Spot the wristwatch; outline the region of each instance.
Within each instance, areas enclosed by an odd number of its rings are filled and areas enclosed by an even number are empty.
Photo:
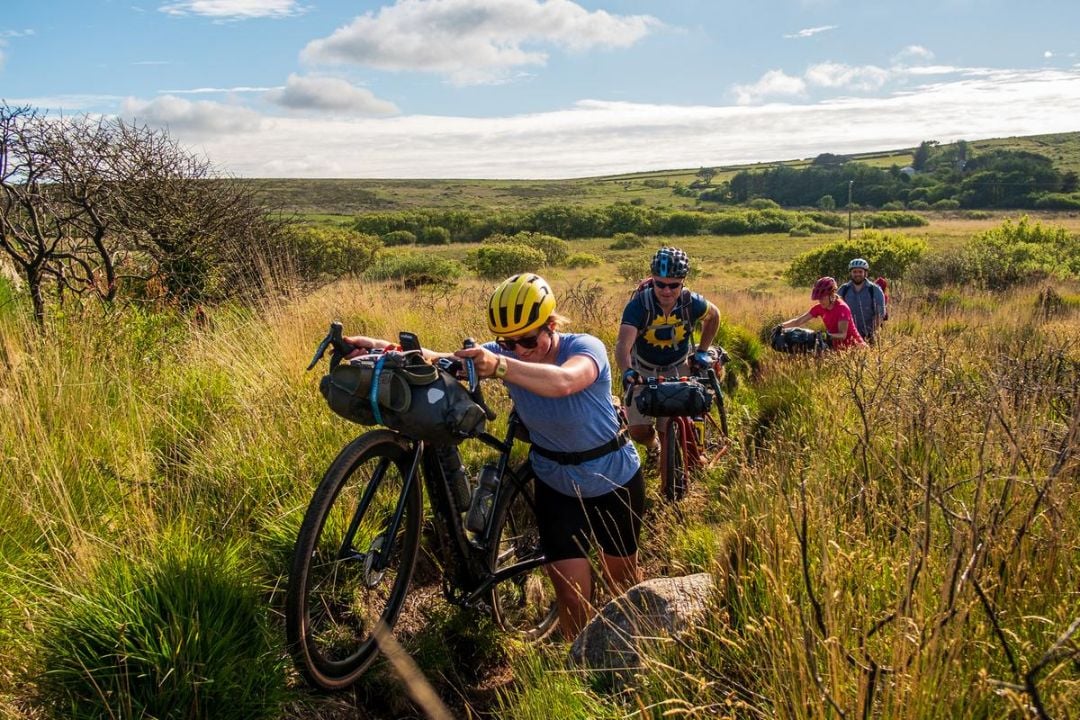
[[[508,371],[508,362],[506,357],[502,355],[497,355],[497,365],[494,372],[494,377],[500,379],[505,377]]]

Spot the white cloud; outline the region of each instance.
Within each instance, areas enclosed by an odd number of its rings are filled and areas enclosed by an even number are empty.
[[[662,23],[647,15],[619,16],[600,10],[592,12],[569,0],[399,0],[395,4],[359,17],[327,37],[311,41],[301,53],[304,61],[316,63],[352,63],[387,70],[423,71],[444,74],[459,85],[503,81],[513,67],[545,64],[548,55],[536,45],[552,45],[576,52],[596,48],[624,48],[632,45]]]
[[[782,35],[783,37],[789,39],[806,38],[824,32],[836,29],[839,27],[835,25],[827,25],[821,26],[801,29],[795,33]]]
[[[769,70],[756,83],[745,85],[734,85],[733,90],[738,105],[747,105],[759,103],[770,97],[782,96],[804,96],[806,92],[806,83],[802,78],[788,75],[781,70]]]
[[[163,95],[149,101],[133,98],[124,99],[120,114],[137,122],[165,127],[177,135],[196,136],[219,136],[258,131],[264,121],[256,112],[243,107],[208,101],[191,101],[170,95]]]
[[[863,91],[875,90],[881,88],[888,80],[890,76],[889,71],[873,65],[859,66],[851,66],[840,63],[825,62],[817,64],[808,68],[804,75],[807,84],[824,88],[836,88]]]
[[[893,62],[897,64],[911,62],[930,62],[935,56],[931,50],[919,45],[908,45],[892,57]]]
[[[391,118],[357,118],[297,117],[265,119],[244,133],[196,135],[173,124],[173,133],[184,142],[196,144],[213,162],[227,171],[251,177],[559,178],[812,157],[822,152],[848,153],[914,145],[928,137],[943,141],[1072,131],[1080,114],[1080,68],[1065,70],[975,70],[963,76],[908,89],[887,97],[851,97],[810,104],[778,104],[762,106],[679,106],[583,101],[568,109],[537,114],[489,118],[430,116],[399,116]]]
[[[25,30],[8,30],[0,31],[0,38],[16,38],[36,35],[34,29],[27,29]]]
[[[1054,57],[1054,53],[1048,50],[1043,53],[1043,57],[1046,59],[1050,59],[1050,58]]]
[[[336,111],[372,116],[384,116],[397,114],[399,110],[394,103],[377,98],[370,90],[355,86],[343,79],[338,78],[310,76],[306,77],[290,74],[284,89],[272,91],[266,94],[268,100],[286,108],[297,110],[313,110]]]
[[[220,19],[245,19],[265,17],[280,18],[300,14],[306,10],[295,0],[181,0],[160,6],[159,11],[176,16],[198,15]]]

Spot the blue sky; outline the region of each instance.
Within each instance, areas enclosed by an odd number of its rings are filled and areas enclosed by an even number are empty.
[[[229,173],[253,177],[383,177],[552,178],[783,159],[915,145],[922,139],[953,140],[1080,130],[1080,4],[1072,0],[911,0],[904,2],[877,0],[401,0],[344,2],[332,0],[5,0],[0,22],[0,99],[65,114],[104,114],[161,127]]]

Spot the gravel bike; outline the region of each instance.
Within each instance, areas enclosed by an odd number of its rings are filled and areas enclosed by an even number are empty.
[[[716,348],[716,362],[708,366],[698,368],[693,376],[645,378],[642,393],[656,392],[656,398],[645,397],[638,406],[643,414],[650,415],[649,408],[657,412],[657,427],[660,443],[660,476],[662,493],[667,500],[676,501],[685,496],[694,473],[707,467],[728,452],[730,445],[727,412],[717,370],[722,374],[724,365],[730,358],[722,348]],[[679,399],[698,394],[712,398],[701,412],[684,412]],[[623,403],[630,404],[636,385],[627,388]]]
[[[533,503],[534,474],[527,462],[512,468],[509,459],[521,425],[512,412],[503,439],[485,431],[463,442],[480,443],[496,451],[498,460],[482,469],[497,480],[488,517],[476,533],[468,531],[463,517],[469,499],[457,444],[438,446],[387,428],[369,429],[342,449],[319,483],[301,524],[292,558],[286,601],[286,630],[288,645],[296,665],[310,683],[327,690],[343,689],[356,681],[379,654],[374,632],[380,623],[390,630],[409,607],[411,584],[426,526],[433,530],[431,543],[424,543],[439,571],[442,593],[450,603],[489,611],[498,627],[538,640],[552,633],[558,621],[554,591],[542,566],[546,562],[540,548]],[[341,324],[334,323],[314,355],[310,369],[331,349],[331,368],[356,349],[343,340]],[[442,357],[439,367],[469,378],[469,394],[491,420],[496,416],[485,403],[471,362]],[[420,351],[414,335],[401,333],[402,345]]]

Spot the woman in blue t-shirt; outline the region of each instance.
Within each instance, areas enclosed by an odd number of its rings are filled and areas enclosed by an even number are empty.
[[[548,561],[547,570],[555,588],[562,631],[566,638],[574,638],[589,618],[593,579],[587,552],[595,539],[606,582],[619,594],[640,580],[636,554],[644,504],[644,485],[638,456],[621,427],[611,399],[611,371],[604,343],[591,335],[560,332],[555,297],[545,279],[526,272],[506,279],[494,290],[488,305],[488,326],[497,339],[478,347],[459,350],[454,355],[472,358],[478,376],[502,379],[532,442],[530,460],[539,482],[535,484],[536,511],[541,543]],[[347,338],[359,348],[384,347],[390,342],[366,337]]]

